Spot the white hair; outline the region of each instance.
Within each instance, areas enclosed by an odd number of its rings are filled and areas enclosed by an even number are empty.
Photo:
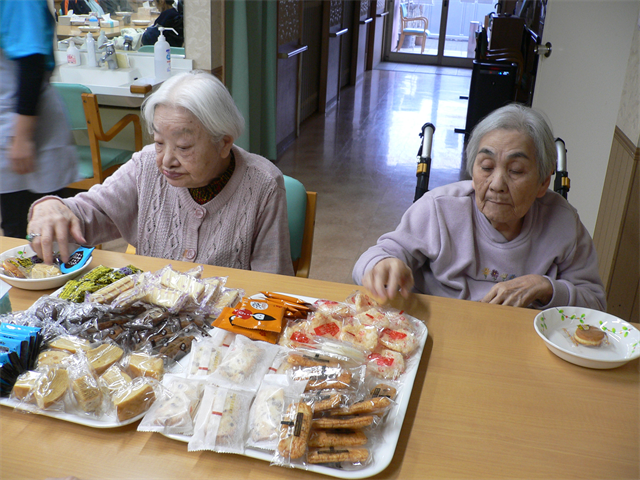
[[[235,104],[230,94],[222,82],[212,75],[202,71],[195,70],[178,75],[172,76],[161,85],[159,89],[144,100],[141,108],[141,112],[150,134],[153,134],[153,123],[156,107],[160,105],[173,108],[181,107],[193,114],[200,122],[204,128],[210,135],[214,143],[221,141],[224,136],[230,136],[234,141],[241,135],[244,129],[244,119]]]
[[[482,138],[495,130],[514,130],[527,135],[532,139],[535,147],[535,157],[540,181],[543,182],[555,171],[557,159],[557,151],[551,127],[543,114],[529,107],[515,103],[511,103],[492,112],[479,122],[473,130],[466,149],[467,173],[473,178],[473,168]]]

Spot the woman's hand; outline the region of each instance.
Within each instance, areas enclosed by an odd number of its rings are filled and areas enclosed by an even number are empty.
[[[527,307],[537,300],[545,305],[551,300],[553,293],[553,287],[550,281],[546,278],[540,275],[535,275],[531,274],[518,277],[512,280],[498,283],[491,288],[487,295],[483,298],[482,302],[519,307]]]
[[[397,258],[386,258],[377,263],[374,267],[365,274],[363,278],[363,286],[369,290],[372,294],[380,299],[393,299],[397,294],[399,290],[404,298],[408,297],[414,284],[412,272],[406,264]]]
[[[69,232],[77,244],[87,244],[82,233],[79,219],[73,213],[64,203],[56,199],[49,199],[36,204],[33,208],[32,216],[27,229],[28,234],[39,234],[31,242],[32,247],[38,256],[43,259],[45,263],[51,264],[53,260],[53,254],[52,243],[57,240],[60,251],[62,262],[68,261],[70,252],[68,248]]]

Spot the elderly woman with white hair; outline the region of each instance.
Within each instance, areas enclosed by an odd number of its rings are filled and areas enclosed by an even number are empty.
[[[195,71],[171,77],[142,104],[142,115],[155,143],[145,147],[102,183],[69,199],[46,197],[31,206],[28,230],[34,249],[49,263],[52,258],[52,241],[58,240],[63,260],[68,254],[65,247],[70,236],[79,244],[94,245],[121,237],[135,247],[140,255],[282,274],[292,274],[285,188],[282,173],[268,160],[233,145],[244,129],[244,121],[225,86],[212,75]]]
[[[521,307],[544,308],[569,305],[605,310],[605,293],[598,271],[596,254],[593,242],[574,209],[563,197],[548,189],[555,166],[557,153],[551,128],[541,114],[527,107],[511,104],[492,112],[476,126],[466,147],[467,168],[472,180],[459,182],[433,189],[412,205],[403,216],[396,230],[383,236],[357,260],[353,273],[354,280],[382,299],[392,298],[399,292],[406,297],[410,291],[448,297]]]

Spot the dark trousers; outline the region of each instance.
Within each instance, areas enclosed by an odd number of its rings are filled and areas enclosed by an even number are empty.
[[[0,225],[3,231],[4,236],[24,239],[27,235],[28,213],[31,204],[40,198],[47,195],[54,195],[63,196],[65,188],[57,191],[49,193],[36,193],[29,191],[21,191],[10,193],[0,194],[0,213],[2,221]]]

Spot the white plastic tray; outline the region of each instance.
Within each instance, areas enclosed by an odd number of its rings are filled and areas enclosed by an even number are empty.
[[[357,479],[370,477],[379,473],[389,466],[394,455],[413,387],[418,368],[428,333],[427,328],[422,321],[403,313],[407,317],[414,320],[419,326],[419,345],[407,362],[406,370],[401,377],[402,387],[398,389],[395,406],[389,411],[381,430],[378,443],[375,444],[371,452],[373,461],[365,467],[355,470],[338,469],[320,465],[311,465],[299,468],[334,477],[349,479]],[[269,462],[273,459],[274,453],[250,448],[246,448],[243,455]],[[190,435],[165,435],[172,439],[189,443]],[[303,300],[310,303],[314,303],[317,299],[289,293],[280,292]],[[189,353],[184,359],[189,358]]]

